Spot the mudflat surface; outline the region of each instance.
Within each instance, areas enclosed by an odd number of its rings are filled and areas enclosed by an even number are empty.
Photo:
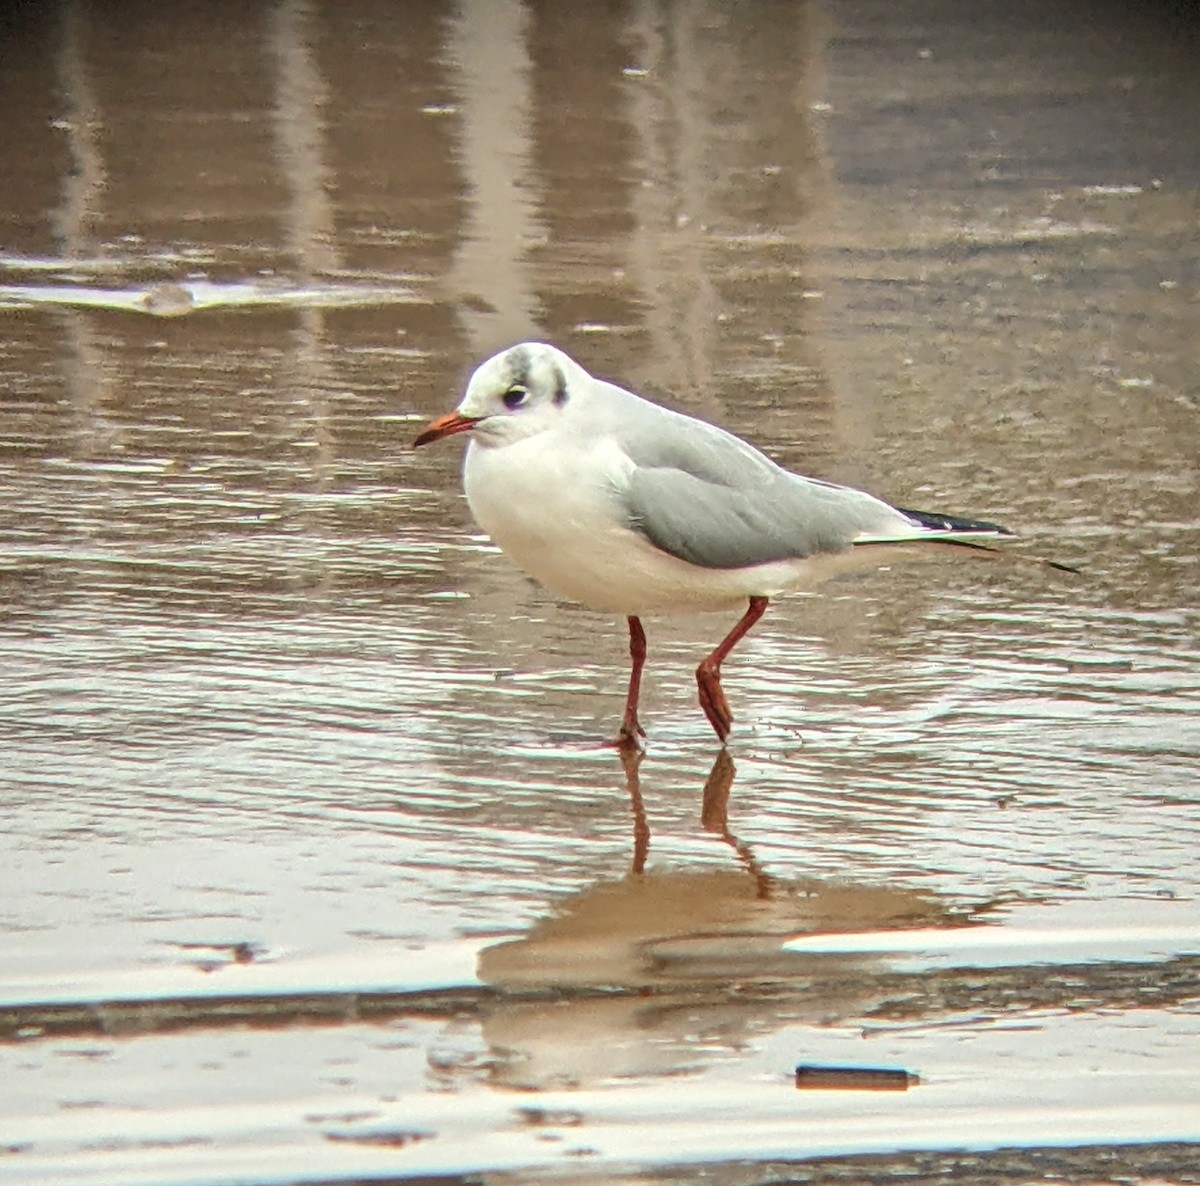
[[[287,1],[269,6],[64,3],[11,9],[3,21],[0,233],[0,1182],[35,1184],[359,1182],[429,1177],[496,1182],[1007,1181],[1195,1181],[1200,1125],[1200,824],[1198,193],[1196,23],[1171,6],[913,3],[586,5]],[[891,567],[776,603],[725,667],[736,730],[724,757],[696,705],[691,670],[730,625],[717,615],[650,621],[641,764],[596,746],[619,718],[626,671],[623,625],[551,599],[516,571],[471,524],[458,484],[459,443],[411,452],[419,425],[453,406],[474,363],[526,337],[555,341],[594,371],[743,433],[792,469],[865,487],[899,504],[995,519],[1021,532],[1008,561]],[[907,1090],[796,1089],[797,1064],[907,1070]]]

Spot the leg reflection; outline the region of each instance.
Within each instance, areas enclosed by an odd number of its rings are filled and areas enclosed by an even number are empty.
[[[718,754],[703,789],[701,823],[706,830],[717,835],[734,849],[740,861],[755,880],[758,898],[763,901],[771,896],[774,881],[762,868],[749,845],[736,837],[730,830],[728,822],[728,802],[736,771],[733,760],[723,748]]]
[[[749,845],[739,839],[731,832],[728,822],[728,801],[736,773],[734,762],[725,749],[718,753],[703,788],[701,819],[702,826],[732,847],[741,863],[754,879],[759,900],[771,898],[774,881],[762,868]],[[618,750],[625,777],[625,785],[633,821],[633,850],[631,870],[636,875],[644,872],[650,844],[650,833],[640,783],[640,766],[645,756],[644,751],[633,747],[623,747]]]
[[[644,756],[644,751],[634,746],[621,746],[618,751],[625,774],[626,788],[629,797],[634,826],[634,844],[631,871],[636,874],[641,874],[644,870],[650,842],[650,833],[640,786],[639,768]]]

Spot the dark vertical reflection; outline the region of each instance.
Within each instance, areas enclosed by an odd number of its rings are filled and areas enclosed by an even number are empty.
[[[419,272],[435,275],[451,258],[464,205],[461,173],[452,153],[460,119],[446,66],[446,45],[451,26],[449,5],[406,0],[385,7],[369,0],[351,0],[336,5],[322,4],[314,35],[329,90],[329,136],[332,170],[339,187],[337,223],[348,267],[373,274]]]
[[[629,240],[635,224],[631,201],[636,184],[636,140],[623,69],[634,59],[626,28],[630,6],[622,2],[593,5],[563,4],[548,0],[530,2],[533,115],[533,160],[540,187],[539,213],[547,239],[532,255],[548,336],[568,349],[579,349],[589,334],[642,332],[642,295],[628,271]]]
[[[472,358],[482,357],[516,341],[542,337],[541,311],[533,291],[528,256],[544,233],[536,211],[539,183],[532,158],[532,106],[528,10],[523,0],[460,0],[449,47],[456,72],[461,118],[459,158],[469,202],[462,238],[446,285],[467,330]]]
[[[58,59],[58,74],[62,99],[62,115],[57,124],[63,132],[70,156],[70,168],[64,171],[62,201],[52,212],[59,249],[66,260],[77,260],[97,251],[95,227],[98,216],[98,203],[108,178],[101,153],[101,142],[104,130],[86,59],[89,31],[89,13],[85,0],[65,0],[61,10],[62,20]]]
[[[63,107],[62,127],[70,154],[71,165],[64,175],[61,199],[54,213],[57,254],[70,263],[108,254],[98,235],[108,177],[101,150],[107,138],[104,116],[98,105],[88,60],[92,18],[85,0],[64,0],[59,43],[58,70]],[[64,339],[59,354],[71,421],[64,434],[67,450],[78,459],[102,458],[120,450],[121,443],[111,415],[113,369],[94,315],[83,309],[62,309],[54,315],[61,325]],[[99,523],[81,518],[75,521],[79,539],[93,535]],[[103,502],[105,481],[102,474],[94,474],[94,495]]]
[[[449,62],[453,9],[451,4],[412,0],[383,5],[369,0],[321,5],[312,24],[312,43],[328,93],[326,133],[330,174],[336,181],[334,216],[337,242],[344,272],[362,280],[412,277],[428,300],[402,308],[337,316],[355,349],[372,351],[378,362],[356,381],[383,391],[416,391],[421,407],[431,411],[444,405],[462,370],[465,345],[461,323],[442,283],[459,249],[467,206],[463,176],[456,154],[462,120]],[[380,369],[386,359],[390,375]]]
[[[263,59],[268,7],[220,0],[200,5],[162,5],[150,0],[125,0],[117,7],[94,3],[88,6],[86,54],[97,106],[103,117],[108,199],[98,230],[126,255],[151,257],[164,252],[181,253],[215,274],[243,275],[274,262],[281,194],[274,158],[273,94],[276,78]],[[218,258],[213,255],[213,244],[225,245]]]
[[[770,418],[774,437],[806,442],[797,464],[828,468],[831,456],[819,447],[834,432],[838,417],[811,332],[819,298],[809,274],[808,245],[816,230],[827,174],[810,116],[824,34],[811,6],[781,2],[749,6],[645,2],[588,6],[531,4],[533,155],[545,241],[532,255],[547,332],[597,370],[669,395],[682,404],[753,434]],[[726,411],[727,394],[736,388],[738,409]]]
[[[276,66],[275,116],[276,158],[291,200],[284,206],[284,237],[297,280],[302,283],[340,269],[340,254],[334,241],[334,214],[330,194],[333,178],[327,163],[325,111],[329,95],[318,70],[312,45],[313,5],[306,0],[281,0],[273,14],[268,43]],[[335,379],[326,332],[326,313],[315,307],[300,310],[281,372],[281,388],[288,393],[298,468],[308,470],[313,490],[327,490],[331,482],[337,451],[332,429],[330,393]],[[319,506],[309,508],[300,518],[308,530],[320,531],[323,517]],[[329,573],[323,572],[317,583],[323,593],[328,590]]]
[[[831,420],[830,397],[811,332],[816,298],[809,275],[808,246],[816,232],[827,174],[810,116],[824,34],[811,5],[787,3],[733,6],[704,3],[646,3],[635,6],[628,27],[638,51],[627,81],[639,144],[639,184],[634,192],[636,224],[631,266],[643,290],[654,347],[637,368],[654,386],[677,391],[689,405],[753,433],[770,417],[774,436],[788,437],[792,418],[802,414],[809,442],[814,413],[824,430]],[[738,409],[724,409],[730,384],[736,384]],[[811,444],[804,465],[824,460]]]
[[[0,5],[0,156],[4,195],[0,205],[0,251],[38,256],[48,253],[57,228],[53,224],[64,177],[77,162],[70,159],[65,136],[75,130],[71,122],[75,113],[65,107],[56,65],[61,61],[64,15],[51,4],[11,4]]]
[[[318,274],[336,272],[342,264],[334,239],[335,219],[330,195],[334,179],[328,164],[325,113],[329,95],[314,58],[312,43],[314,5],[308,0],[280,0],[273,14],[269,34],[269,47],[275,60],[277,79],[274,105],[277,160],[291,199],[285,208],[284,238],[300,279],[309,279]]]

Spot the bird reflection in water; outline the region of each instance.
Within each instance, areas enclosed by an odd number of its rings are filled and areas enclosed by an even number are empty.
[[[618,751],[632,818],[632,857],[627,877],[597,883],[567,900],[514,946],[558,944],[578,937],[590,944],[588,959],[609,960],[608,942],[620,948],[620,974],[608,963],[605,984],[638,982],[652,964],[655,978],[671,978],[666,951],[723,951],[727,940],[749,964],[741,970],[748,975],[786,965],[789,976],[796,966],[780,953],[779,943],[798,934],[884,931],[917,927],[955,927],[964,925],[964,913],[931,896],[908,888],[858,884],[840,879],[778,876],[765,870],[752,845],[735,834],[729,823],[729,804],[737,769],[727,750],[719,750],[701,789],[700,825],[734,852],[736,868],[647,868],[652,835],[642,789],[643,751],[629,748]],[[540,971],[549,970],[539,955]]]
[[[705,830],[717,836],[732,848],[740,862],[753,879],[758,900],[766,900],[772,892],[773,880],[763,869],[749,844],[739,839],[730,829],[728,821],[728,803],[737,768],[727,750],[720,749],[702,789],[701,823]],[[645,756],[644,751],[634,747],[621,747],[618,751],[622,765],[633,818],[633,853],[631,872],[643,875],[649,850],[651,835],[640,786],[640,766]]]
[[[701,822],[704,829],[732,849],[738,861],[734,867],[646,868],[651,838],[642,792],[642,754],[631,749],[620,754],[633,823],[633,855],[629,873],[597,882],[568,897],[519,938],[494,944],[480,952],[477,971],[480,980],[498,990],[482,1024],[492,1054],[492,1073],[498,1084],[528,1090],[581,1086],[627,1076],[672,1075],[701,1065],[787,1024],[827,1025],[839,1018],[862,1016],[877,1005],[886,963],[880,956],[851,953],[799,957],[784,946],[797,935],[963,926],[963,913],[948,903],[911,889],[765,874],[749,846],[734,835],[728,822],[728,802],[736,770],[727,753],[720,752],[703,786]]]

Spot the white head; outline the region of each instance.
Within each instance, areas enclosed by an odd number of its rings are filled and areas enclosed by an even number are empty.
[[[456,410],[431,422],[413,444],[420,445],[457,432],[472,431],[474,440],[484,447],[504,445],[554,428],[579,390],[579,379],[587,373],[565,353],[548,344],[531,342],[514,346],[491,357],[476,369]]]

